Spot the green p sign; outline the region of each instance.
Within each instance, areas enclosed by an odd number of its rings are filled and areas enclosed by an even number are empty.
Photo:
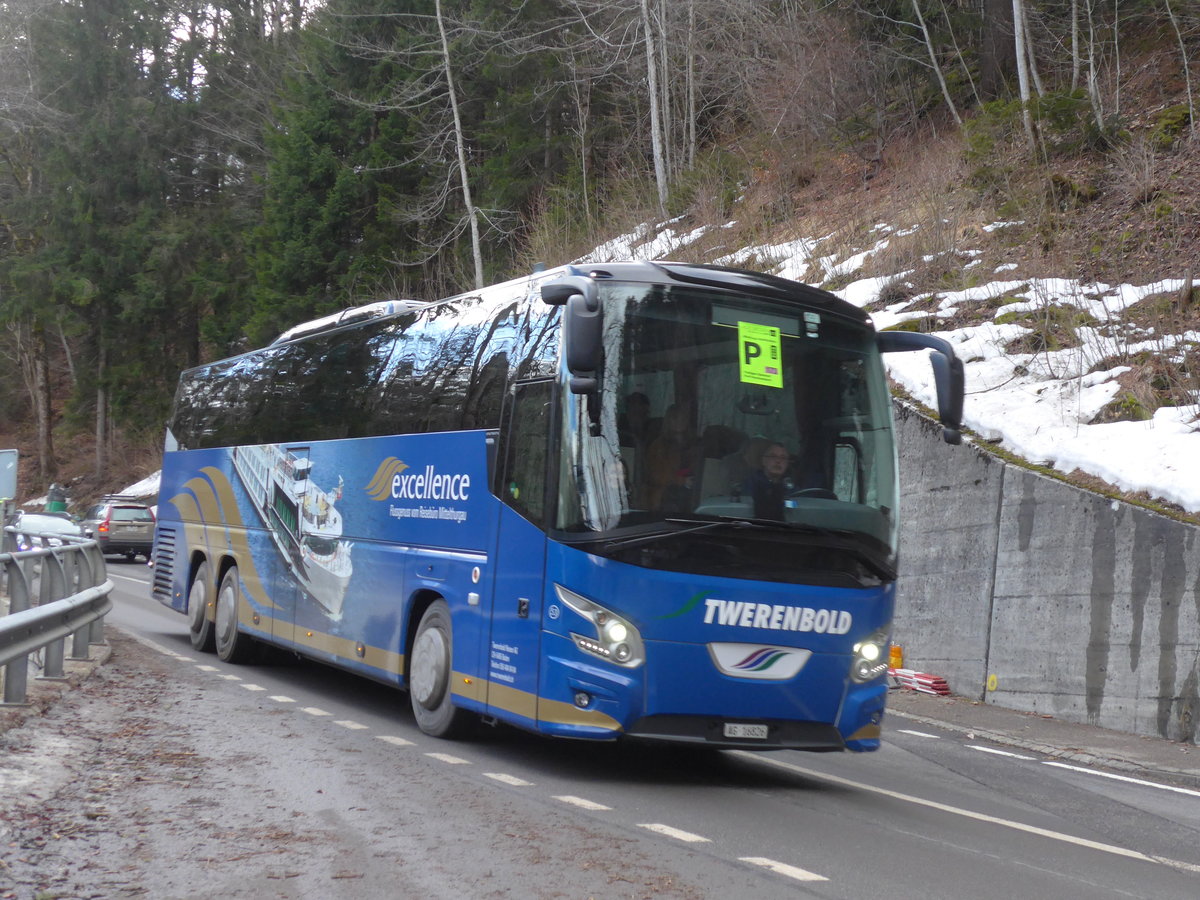
[[[780,329],[776,327],[738,321],[739,362],[740,380],[746,383],[768,387],[782,388],[781,349]]]

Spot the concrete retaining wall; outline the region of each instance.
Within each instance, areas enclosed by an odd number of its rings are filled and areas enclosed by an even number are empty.
[[[904,648],[905,666],[945,677],[954,693],[1007,707],[1128,732],[1195,743],[1200,714],[1200,529],[1108,499],[1005,463],[967,444],[955,448],[941,442],[940,427],[899,403],[896,414],[903,491],[900,578],[894,640]]]

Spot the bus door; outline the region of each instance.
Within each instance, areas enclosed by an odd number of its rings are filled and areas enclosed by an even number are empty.
[[[508,430],[502,430],[499,457],[498,492],[503,502],[500,508],[492,598],[490,639],[486,647],[488,682],[487,704],[489,714],[515,714],[536,723],[546,544],[545,528],[547,511],[548,446],[553,381],[540,381],[516,385],[507,419]]]

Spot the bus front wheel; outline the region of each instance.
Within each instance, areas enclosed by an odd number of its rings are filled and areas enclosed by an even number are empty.
[[[240,598],[240,585],[237,566],[232,566],[223,576],[217,595],[215,617],[215,643],[218,657],[223,661],[235,664],[247,662],[253,652],[252,639],[240,631],[238,625],[238,609]]]
[[[188,594],[187,611],[190,638],[193,648],[202,652],[212,652],[214,648],[213,622],[208,611],[211,588],[208,563],[202,562],[197,569]]]
[[[449,738],[460,736],[465,732],[470,721],[470,714],[454,705],[451,694],[453,647],[450,611],[446,602],[439,599],[429,606],[421,618],[413,645],[409,665],[409,692],[411,705],[419,728],[431,736]]]

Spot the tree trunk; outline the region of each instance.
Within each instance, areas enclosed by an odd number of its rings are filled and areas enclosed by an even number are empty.
[[[1088,93],[1097,127],[1103,127],[1104,115],[1102,103],[1099,91],[1098,78],[1095,62],[1095,28],[1093,12],[1093,0],[1087,0],[1088,38],[1087,73]]]
[[[641,0],[641,9],[647,69],[647,87],[650,105],[650,124],[652,148],[659,212],[665,216],[667,197],[667,178],[660,120],[661,115],[658,88],[658,64],[648,0]]]
[[[690,168],[695,165],[697,148],[695,62],[695,37],[696,19],[695,0],[689,0],[688,15],[686,92],[687,144],[687,163]]]
[[[1020,98],[1022,106],[1022,118],[1027,141],[1031,149],[1035,147],[1036,141],[1032,116],[1029,108],[1031,97],[1028,58],[1026,49],[1023,0],[1012,0],[1014,44],[1019,84]]]
[[[1166,9],[1176,36],[1181,55],[1181,60],[1185,81],[1189,118],[1189,134],[1194,139],[1197,133],[1196,116],[1190,68],[1190,61],[1178,19],[1172,7],[1171,0],[1165,0]]]
[[[1113,11],[1114,15],[1113,24],[1114,61],[1115,69],[1113,105],[1113,116],[1120,116],[1121,85],[1121,59],[1119,35],[1120,28],[1119,19],[1119,0],[1113,0]],[[1098,123],[1102,128],[1104,123]]]
[[[1032,37],[1029,17],[1022,4],[1023,14],[1024,43],[1027,56],[1027,62],[1033,94],[1039,97],[1045,95],[1044,87],[1037,68],[1035,47]]]
[[[443,69],[453,117],[455,140],[462,193],[470,228],[476,289],[483,289],[484,283],[481,244],[478,216],[473,203],[466,156],[465,139],[452,71],[448,42],[442,12],[441,0],[435,0],[435,14],[441,42]]]
[[[1004,95],[1005,80],[1014,70],[1015,62],[1013,32],[1013,9],[1010,0],[983,0],[983,31],[981,36],[980,81],[980,96],[985,101],[994,100]]]
[[[1082,67],[1082,59],[1079,46],[1080,37],[1078,0],[1071,0],[1071,54],[1072,64],[1071,91],[1077,89]]]
[[[98,480],[104,477],[109,465],[109,448],[111,439],[108,428],[109,420],[109,394],[107,386],[107,350],[102,341],[98,347],[97,366],[97,385],[95,403],[95,474]]]
[[[918,0],[911,0],[924,40],[930,59],[931,64],[936,76],[945,100],[957,125],[961,128],[963,123],[950,94],[948,87],[936,56],[935,50],[927,27],[919,6]]]
[[[18,330],[18,353],[25,382],[29,392],[36,423],[36,453],[39,483],[46,486],[57,478],[57,466],[53,446],[51,392],[49,372],[49,353],[45,330],[41,324],[35,322]]]

